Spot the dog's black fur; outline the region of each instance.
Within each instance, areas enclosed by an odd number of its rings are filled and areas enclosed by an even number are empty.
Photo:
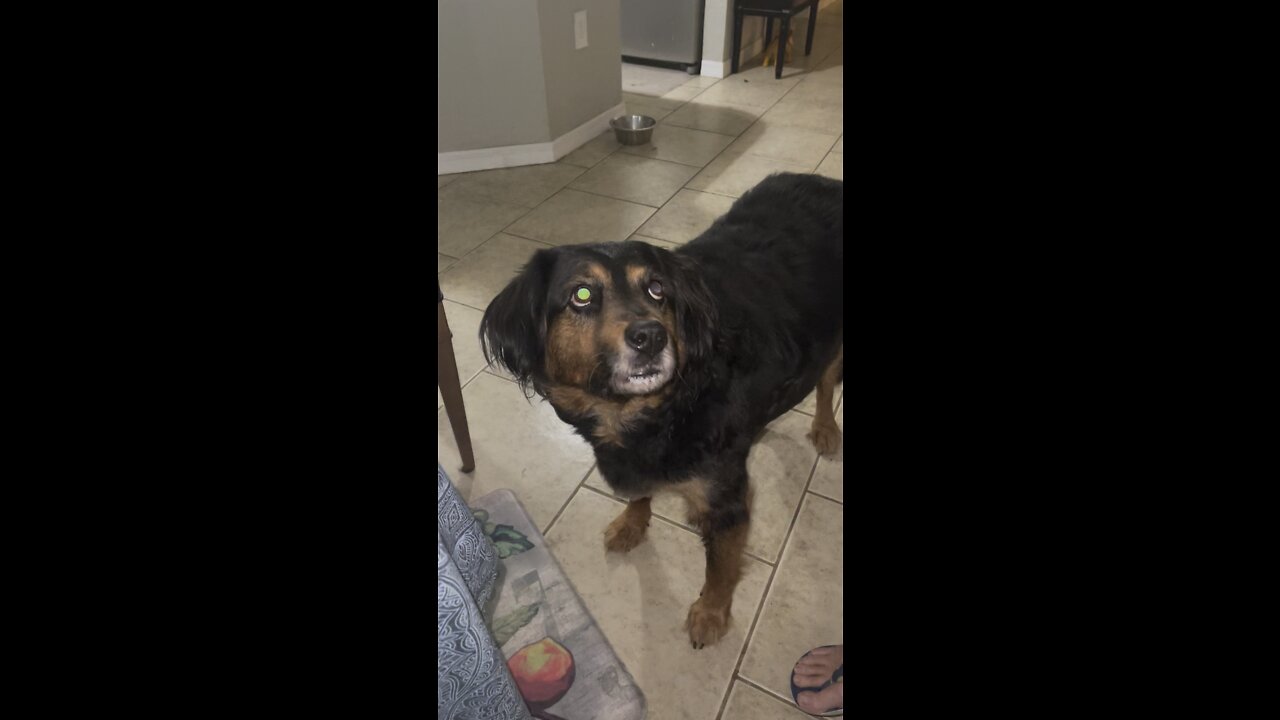
[[[659,489],[700,478],[705,505],[696,522],[708,548],[708,582],[736,584],[736,570],[713,580],[715,544],[737,527],[742,538],[750,515],[746,457],[767,424],[804,399],[827,373],[828,388],[843,377],[843,183],[813,175],[782,174],[769,177],[737,201],[728,212],[699,237],[673,252],[638,242],[570,246],[538,251],[522,272],[489,306],[480,325],[485,353],[504,364],[523,386],[549,398],[559,415],[593,445],[603,477],[620,496],[643,499]],[[620,361],[614,341],[622,335],[601,330],[610,321],[625,333],[646,318],[664,325],[678,356],[672,378],[654,392],[639,396],[618,394],[610,387],[610,369]],[[593,290],[593,305],[577,309],[568,296],[585,276],[582,267],[592,267],[602,285]],[[570,356],[590,373],[569,382],[548,365],[549,353]],[[723,628],[698,631],[692,610],[690,632],[696,645],[717,640]],[[839,442],[827,392],[827,408],[820,407],[813,431],[826,422]],[[644,294],[651,279],[661,282],[661,300]],[[714,600],[729,617],[723,586]],[[609,342],[583,337],[591,332]],[[647,524],[647,499],[641,515]]]

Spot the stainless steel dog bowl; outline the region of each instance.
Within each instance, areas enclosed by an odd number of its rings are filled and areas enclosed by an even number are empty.
[[[625,115],[612,119],[611,124],[618,142],[627,145],[643,145],[650,141],[656,121],[653,117],[638,115]]]

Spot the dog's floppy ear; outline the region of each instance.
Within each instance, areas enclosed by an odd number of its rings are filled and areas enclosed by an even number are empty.
[[[557,249],[538,250],[517,276],[488,306],[481,321],[479,334],[486,361],[496,360],[513,374],[522,387],[527,389],[532,381],[540,377],[543,370],[547,324],[546,306],[549,282],[557,259]]]
[[[690,258],[660,249],[663,260],[664,280],[673,286],[670,293],[674,303],[677,327],[686,355],[686,362],[697,365],[712,354],[714,347],[714,331],[718,318],[717,304],[714,297],[704,282],[701,268]]]

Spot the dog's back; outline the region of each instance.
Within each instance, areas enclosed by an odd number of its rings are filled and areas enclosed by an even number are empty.
[[[711,292],[716,296],[726,340],[725,354],[736,375],[748,376],[757,400],[766,400],[768,418],[776,417],[806,397],[843,343],[843,183],[816,175],[781,174],[770,176],[738,200],[711,228],[676,252],[695,259]]]

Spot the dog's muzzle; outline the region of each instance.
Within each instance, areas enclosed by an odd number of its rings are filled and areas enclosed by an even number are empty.
[[[657,321],[648,320],[632,323],[624,333],[625,346],[616,360],[610,388],[616,393],[630,395],[648,394],[662,388],[673,377],[675,366],[675,356],[664,327]]]

